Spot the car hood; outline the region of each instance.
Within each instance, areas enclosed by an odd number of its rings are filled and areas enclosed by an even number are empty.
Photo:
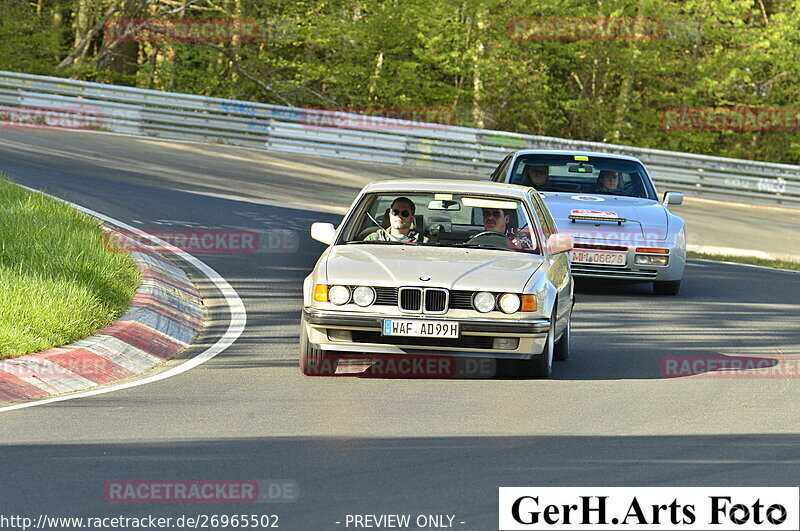
[[[331,248],[326,261],[327,282],[352,285],[395,286],[426,286],[460,290],[508,291],[521,292],[530,278],[541,265],[544,257],[538,255],[498,250],[451,248],[385,244],[357,244],[353,245],[338,245]],[[419,277],[430,277],[430,281],[422,281]]]
[[[668,227],[668,217],[666,209],[660,202],[648,199],[618,196],[566,193],[544,193],[544,199],[555,219],[560,231],[572,234],[575,239],[591,239],[625,241],[636,243],[651,241],[662,241],[666,239]],[[584,210],[615,213],[616,217],[626,219],[621,224],[608,221],[580,220],[570,220],[570,213],[575,210]]]

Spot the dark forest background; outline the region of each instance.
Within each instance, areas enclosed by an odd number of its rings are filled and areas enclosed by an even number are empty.
[[[782,128],[797,129],[800,88],[800,0],[612,0],[608,1],[452,0],[331,1],[281,0],[0,0],[0,69],[301,107],[332,108],[450,109],[451,113],[428,113],[458,125],[752,159],[800,163],[799,131],[750,130],[678,131],[665,127],[663,110],[670,108],[715,109],[781,109]],[[166,39],[115,39],[103,29],[121,19],[223,19],[256,21],[258,34],[210,41],[182,42]],[[568,31],[574,21],[628,19],[644,19],[658,31],[643,38],[605,34],[606,38],[591,38],[569,31],[550,40],[539,40],[522,19],[547,20]]]

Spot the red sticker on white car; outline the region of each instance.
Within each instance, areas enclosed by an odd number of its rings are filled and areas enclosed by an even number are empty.
[[[610,211],[603,211],[583,209],[575,209],[570,211],[570,215],[577,216],[586,216],[602,218],[617,218],[618,216],[616,212]]]

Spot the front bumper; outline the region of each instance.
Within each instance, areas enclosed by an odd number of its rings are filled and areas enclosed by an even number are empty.
[[[507,359],[529,359],[543,350],[550,326],[550,320],[541,318],[527,319],[470,319],[422,315],[401,317],[447,323],[459,323],[461,332],[458,339],[404,337],[400,336],[381,336],[384,318],[399,318],[395,315],[384,315],[372,313],[361,313],[304,308],[302,326],[307,326],[307,332],[311,345],[324,351],[393,354],[420,354]],[[512,338],[518,341],[515,348],[494,348],[494,338]],[[331,330],[350,332],[350,340],[333,339],[330,335]]]
[[[636,247],[645,247],[644,244],[635,245],[625,244],[620,244],[613,240],[575,240],[575,247],[576,251],[587,250],[593,251],[626,252],[626,264],[622,266],[570,262],[573,276],[615,279],[649,281],[659,281],[678,280],[682,278],[686,257],[685,249],[673,244],[660,243],[645,246],[669,249],[669,260],[667,265],[640,265],[635,263],[636,254],[649,254],[636,252]]]

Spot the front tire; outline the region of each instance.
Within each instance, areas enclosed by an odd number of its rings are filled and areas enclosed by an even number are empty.
[[[554,337],[555,331],[554,327],[555,317],[551,317],[550,326],[542,352],[529,360],[516,360],[518,369],[517,374],[523,377],[546,378],[552,374],[552,367],[554,356]]]
[[[570,311],[567,317],[566,327],[561,337],[554,347],[554,359],[557,361],[565,361],[569,359],[570,353],[571,329],[571,317],[572,311]]]
[[[334,375],[338,366],[338,358],[333,355],[325,353],[323,350],[312,347],[308,338],[305,319],[301,319],[300,342],[300,368],[302,373],[307,376],[329,376]]]
[[[666,295],[673,296],[678,294],[680,289],[681,281],[679,278],[679,280],[669,281],[653,281],[653,290],[656,295]]]

